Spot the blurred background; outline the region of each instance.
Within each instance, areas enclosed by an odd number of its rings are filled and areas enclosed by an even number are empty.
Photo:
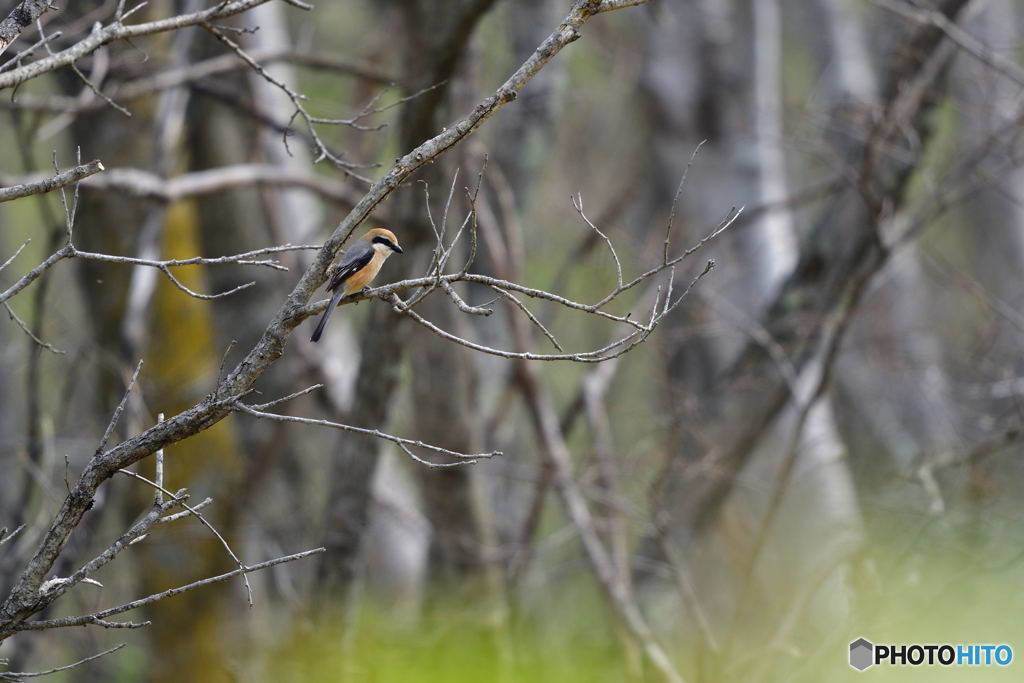
[[[477,271],[593,304],[616,287],[616,260],[569,200],[578,193],[587,215],[613,243],[626,280],[672,257],[712,233],[735,206],[744,212],[724,233],[675,269],[677,293],[714,259],[716,266],[645,343],[605,363],[530,362],[485,355],[443,340],[375,299],[339,310],[320,345],[308,344],[309,320],[256,386],[267,401],[321,382],[326,387],[278,407],[284,413],[373,428],[468,453],[499,449],[504,456],[447,470],[423,467],[383,440],[236,415],[166,450],[166,487],[215,500],[204,513],[247,564],[323,545],[323,554],[251,575],[255,605],[250,608],[240,581],[209,586],[125,615],[153,625],[142,630],[65,629],[17,634],[0,647],[11,671],[49,669],[126,641],[130,647],[53,679],[103,681],[829,681],[862,675],[847,667],[848,642],[1021,644],[1021,462],[1024,226],[1022,4],[1011,0],[658,0],[600,15],[479,132],[403,184],[363,227],[391,227],[407,252],[388,261],[379,283],[425,274],[436,241],[428,214],[454,232],[470,211],[465,188],[476,187]],[[108,170],[81,183],[74,243],[82,250],[147,258],[217,256],[282,244],[319,244],[392,161],[459,118],[496,89],[565,17],[564,0],[345,0],[305,11],[271,1],[226,22],[221,30],[305,100],[310,115],[349,122],[306,128],[287,95],[200,27],[112,44],[61,70],[29,81],[0,98],[0,186],[98,157]],[[175,269],[183,285],[210,294],[255,281],[246,291],[209,301],[189,296],[153,269],[85,260],[65,260],[7,303],[54,354],[35,343],[11,319],[0,326],[0,526],[27,528],[0,550],[0,588],[5,596],[73,481],[93,453],[139,359],[144,367],[111,444],[199,401],[257,340],[315,252],[281,253],[288,272],[235,264]],[[92,611],[235,568],[218,540],[193,519],[158,528],[62,601],[46,618]],[[0,277],[4,289],[64,243],[64,212],[57,192],[0,204],[0,262],[32,240]],[[128,477],[109,480],[54,570],[64,577],[105,547],[150,505],[152,490]],[[543,333],[505,299],[490,317],[468,316],[437,292],[416,310],[459,336],[510,351],[557,352]],[[625,326],[540,300],[525,303],[569,352],[600,348],[622,334]],[[43,15],[54,52],[110,20],[118,3],[87,0]],[[646,319],[665,274],[611,302],[609,312]],[[150,20],[199,9],[212,2],[158,0],[129,20]],[[963,669],[874,671],[899,680],[962,680]],[[1014,678],[1015,665],[969,671],[972,680]],[[471,306],[494,299],[489,289],[458,287]],[[8,60],[40,39],[31,28],[3,56]]]

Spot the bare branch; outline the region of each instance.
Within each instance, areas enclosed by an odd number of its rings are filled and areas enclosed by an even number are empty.
[[[4,188],[0,188],[0,203],[36,194],[45,193],[71,184],[105,170],[103,165],[98,159],[59,173],[44,180]]]
[[[31,239],[26,239],[19,247],[12,256],[7,259],[3,264],[0,264],[0,271],[4,270],[11,263],[15,260],[31,241]]]
[[[220,533],[197,509],[186,504],[179,494],[172,493],[158,484],[141,475],[126,469],[120,469],[118,471],[148,484],[159,492],[166,494],[183,507],[185,507],[187,512],[196,517],[220,542],[228,554],[242,572],[243,579],[247,594],[249,606],[253,606],[252,590],[245,572],[247,568],[234,552],[226,540]]]
[[[139,24],[125,25],[122,20],[127,18],[127,14],[106,27],[97,27],[84,39],[62,51],[8,72],[0,73],[0,89],[12,87],[37,76],[71,64],[100,47],[111,42],[175,30],[233,16],[264,3],[269,0],[236,0],[232,2],[220,2],[210,8],[191,13]]]
[[[643,282],[652,276],[682,261],[705,246],[718,237],[738,220],[744,209],[743,207],[733,207],[725,218],[714,231],[686,250],[680,255],[646,271],[633,280],[618,288],[596,304],[594,308],[599,308],[616,297],[623,292],[628,290]]]
[[[329,150],[316,131],[314,123],[341,123],[355,127],[360,127],[353,121],[335,121],[327,119],[315,119],[310,116],[302,103],[306,97],[292,90],[288,85],[269,74],[258,61],[254,59],[234,41],[221,30],[208,23],[204,22],[203,27],[232,51],[255,71],[262,78],[282,91],[290,100],[295,108],[292,120],[297,116],[302,118],[306,125],[307,132],[314,143],[317,155],[314,159],[314,164],[327,158],[338,167],[353,176],[368,181],[353,173],[353,169],[360,167],[343,159]],[[283,139],[286,149],[288,132],[286,129]]]
[[[54,577],[43,583],[39,590],[39,598],[49,605],[79,583],[88,582],[95,583],[89,576],[113,560],[125,549],[145,537],[150,528],[169,510],[182,505],[187,497],[184,490],[172,495],[170,500],[160,504],[154,504],[145,515],[128,529],[107,548],[68,577]]]
[[[60,355],[66,354],[66,351],[61,350],[42,340],[31,331],[26,323],[18,317],[8,303],[4,300],[3,305],[7,311],[10,319],[14,321],[30,339],[35,344],[55,354]]]
[[[346,119],[317,117],[309,116],[309,122],[327,125],[346,126],[361,131],[376,131],[387,127],[386,122],[372,126],[360,124],[359,121],[379,113],[384,112],[407,103],[424,94],[445,85],[444,81],[433,85],[423,88],[409,95],[400,98],[382,107],[375,106],[389,88],[382,90],[372,97],[370,101],[355,115]]]
[[[233,53],[151,74],[120,84],[113,84],[108,92],[110,97],[123,101],[130,101],[172,88],[200,81],[215,75],[250,67],[247,63],[240,61]],[[396,78],[381,72],[371,65],[358,63],[342,57],[319,54],[310,54],[278,49],[249,51],[250,57],[263,64],[285,61],[312,68],[347,73],[362,79],[384,86],[395,84]],[[94,99],[84,101],[77,96],[20,94],[15,102],[0,101],[0,107],[32,111],[43,111],[55,113],[78,113],[101,109],[105,103]],[[17,57],[28,55],[44,41],[40,42],[22,53]],[[61,35],[57,33],[48,36],[46,40],[53,40]]]
[[[71,257],[75,248],[68,244],[52,254],[38,266],[24,275],[6,290],[0,293],[0,302],[5,302],[30,284],[56,263],[63,259]]]
[[[554,336],[526,306],[516,297],[506,290],[499,287],[494,287],[494,290],[504,297],[525,314],[531,322],[541,330],[541,331],[559,351],[565,351]]]
[[[73,256],[90,260],[147,266],[161,269],[175,267],[194,265],[215,265],[230,264],[263,266],[282,271],[289,270],[277,261],[269,259],[253,260],[256,256],[301,250],[311,250],[320,248],[316,245],[299,245],[285,244],[285,245],[262,248],[238,254],[218,257],[194,257],[186,259],[155,260],[82,251],[75,248]]]
[[[372,289],[348,297],[343,303],[350,303],[374,296],[391,302],[396,312],[408,315],[435,334],[471,349],[500,357],[527,360],[600,362],[620,356],[645,340],[664,316],[671,312],[691,290],[694,285],[714,267],[714,261],[709,261],[703,271],[694,278],[681,295],[673,299],[674,266],[717,237],[737,220],[743,210],[734,208],[715,230],[679,256],[652,268],[628,283],[623,283],[620,264],[614,248],[609,244],[617,265],[617,285],[613,291],[596,304],[590,305],[572,301],[547,291],[528,288],[513,282],[463,272],[442,276],[444,256],[437,256],[441,249],[444,227],[434,229],[438,244],[432,267],[434,274]],[[455,294],[450,284],[457,281],[476,282],[490,287],[519,307],[559,350],[563,350],[554,336],[509,290],[558,303],[564,306],[630,325],[635,331],[597,350],[573,353],[547,354],[508,351],[476,343],[443,330],[413,311],[413,307],[439,285],[451,296],[461,311],[487,316],[489,309],[470,307]],[[614,315],[600,309],[624,292],[666,270],[671,270],[668,288],[660,313],[655,306],[646,324],[631,318],[630,314]],[[322,311],[327,302],[321,302],[307,307],[301,314],[302,319]],[[402,301],[395,292],[412,288],[424,288],[408,301]],[[602,234],[582,211],[582,202],[573,197],[573,206],[598,234]]]
[[[316,390],[323,388],[323,384],[318,383],[304,389],[274,400],[263,404],[253,404],[248,407],[258,410],[265,410],[270,407],[283,403]]]
[[[154,524],[164,524],[179,520],[193,515],[195,511],[203,509],[213,503],[213,499],[208,497],[204,500],[187,510],[162,517],[157,520]]]
[[[620,356],[646,340],[660,320],[674,309],[691,290],[694,285],[714,268],[714,261],[708,261],[705,267],[676,299],[672,299],[672,278],[660,313],[656,304],[646,324],[631,318],[630,314],[619,316],[600,310],[621,293],[647,280],[692,254],[719,235],[737,219],[743,209],[734,209],[716,230],[676,258],[653,268],[629,283],[620,285],[609,295],[596,304],[590,305],[575,302],[546,291],[529,288],[515,283],[486,276],[464,273],[430,276],[408,280],[372,289],[348,297],[341,303],[350,303],[375,296],[390,302],[396,312],[407,315],[437,335],[471,349],[500,357],[526,360],[600,362]],[[443,287],[455,281],[475,282],[489,286],[510,299],[539,327],[558,349],[563,350],[554,337],[519,300],[511,296],[508,290],[518,291],[532,297],[550,300],[569,308],[583,311],[629,325],[634,328],[633,332],[598,349],[576,353],[544,354],[508,351],[476,343],[443,330],[415,312],[412,308],[435,287],[439,285]],[[402,301],[394,292],[419,287],[427,288],[409,301]],[[327,303],[321,302],[307,307],[300,315],[301,320],[322,311]]]
[[[256,184],[283,187],[293,187],[305,189],[333,202],[347,206],[353,206],[359,198],[355,191],[333,179],[311,174],[297,174],[288,169],[268,164],[238,164],[191,172],[170,178],[164,178],[142,169],[126,168],[115,168],[83,184],[83,188],[93,190],[113,190],[137,196],[172,202],[191,197],[210,194],[232,188]]]
[[[237,410],[259,418],[310,425],[323,426],[354,433],[370,436],[392,442],[399,446],[408,456],[420,463],[430,467],[447,467],[474,463],[480,459],[485,459],[502,455],[502,451],[492,451],[483,453],[467,454],[449,450],[439,446],[425,443],[421,441],[394,436],[375,429],[362,428],[331,421],[289,416],[264,412],[238,401],[234,404]],[[455,463],[434,463],[423,459],[413,453],[408,447],[414,447],[457,459]]]
[[[7,681],[17,681],[25,678],[29,678],[45,676],[55,673],[69,670],[117,651],[125,647],[128,643],[121,643],[107,650],[82,659],[71,664],[37,672],[0,672],[0,680]]]
[[[612,11],[645,4],[651,0],[600,0],[600,2],[592,3],[595,6],[592,11],[596,14]]]
[[[24,622],[14,627],[14,631],[45,630],[49,629],[94,624],[105,625],[99,622],[110,616],[132,610],[204,586],[229,580],[239,575],[247,574],[284,563],[294,561],[324,552],[325,548],[321,547],[281,557],[194,582],[145,597],[134,601],[86,615],[60,618],[56,619]]]
[[[49,42],[57,39],[62,36],[62,32],[58,31],[48,35],[43,35],[34,43],[20,52],[11,57],[0,66],[0,71],[3,71],[14,66],[20,65],[22,59],[34,54],[35,50],[42,46],[48,46]]]
[[[95,452],[97,455],[102,453],[123,412],[130,394],[136,382],[144,362],[140,359],[128,383],[122,398],[115,410]]]
[[[623,286],[623,280],[621,263],[614,247],[611,241],[584,213],[581,193],[577,193],[575,197],[570,197],[573,207],[581,217],[607,245],[615,264],[617,280],[617,290],[621,291]]]
[[[499,288],[520,293],[530,297],[549,301],[571,309],[593,314],[606,319],[629,325],[640,331],[644,330],[643,324],[631,318],[629,314],[617,315],[600,310],[622,293],[649,279],[653,276],[677,264],[700,249],[718,236],[736,220],[741,210],[733,210],[728,219],[713,232],[681,255],[663,264],[649,270],[623,286],[622,290],[614,293],[595,304],[584,304],[543,289],[531,288],[511,281],[473,273],[456,273],[439,276],[429,276],[409,279],[355,293],[345,298],[340,305],[350,304],[376,297],[388,300],[391,294],[406,290],[462,281],[481,284],[495,289]],[[300,321],[323,312],[329,302],[328,298],[309,305],[296,315]]]
[[[0,294],[0,303],[5,302],[30,284],[55,263],[65,258],[80,258],[90,260],[152,267],[161,271],[176,287],[192,297],[207,300],[226,297],[255,285],[254,281],[247,282],[225,291],[213,294],[203,294],[195,291],[185,285],[171,273],[170,268],[192,265],[211,265],[232,264],[262,266],[282,271],[288,271],[287,267],[272,259],[253,260],[258,256],[300,250],[311,250],[319,248],[315,245],[293,245],[289,244],[258,249],[234,255],[208,258],[198,257],[183,259],[155,260],[82,251],[69,242],[5,291]],[[69,226],[74,218],[69,218]]]
[[[25,529],[26,525],[21,523],[18,527],[8,534],[7,531],[7,527],[3,527],[0,531],[0,546],[4,545],[16,536],[20,532]]]
[[[0,55],[4,52],[11,43],[28,27],[49,9],[53,8],[48,0],[22,0],[0,24]]]
[[[695,148],[683,172],[672,201],[669,215],[666,226],[666,231],[663,246],[663,263],[667,263],[669,259],[669,253],[671,234],[680,196],[685,185],[689,171],[697,155],[707,140],[702,140]]]
[[[539,354],[531,352],[517,352],[504,350],[470,341],[446,331],[421,316],[413,310],[395,294],[391,294],[389,298],[396,312],[406,315],[438,336],[471,349],[491,355],[510,359],[556,361],[571,361],[589,363],[602,362],[623,354],[645,340],[654,328],[641,325],[638,329],[607,345],[594,350],[576,353],[546,354]]]
[[[101,91],[100,87],[88,77],[78,68],[76,64],[72,63],[70,67],[75,74],[94,95],[111,107],[129,119],[132,115],[130,111],[116,102],[109,96]]]
[[[493,309],[482,307],[472,306],[466,303],[455,290],[449,281],[446,280],[441,282],[441,286],[455,304],[459,310],[467,314],[483,316],[485,317],[493,314]]]

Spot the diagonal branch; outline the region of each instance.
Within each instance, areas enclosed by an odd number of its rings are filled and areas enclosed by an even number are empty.
[[[46,11],[53,8],[48,0],[24,0],[15,7],[11,12],[0,24],[0,55],[10,46],[27,27],[31,25]]]
[[[66,186],[105,170],[103,165],[98,159],[58,173],[51,177],[42,180],[0,189],[0,203],[36,194],[46,193]]]
[[[170,506],[177,505],[186,508],[186,512],[194,516],[215,536],[238,567],[243,573],[244,584],[246,589],[249,606],[253,606],[252,588],[244,571],[247,567],[241,561],[221,533],[194,507],[187,505],[184,501],[184,496],[181,492],[172,493],[161,485],[143,476],[129,470],[121,469],[119,472],[139,480],[156,489],[158,495],[165,494],[171,498],[167,503],[154,503],[154,510],[158,511],[151,525],[156,523]]]
[[[232,2],[221,2],[207,9],[195,12],[144,23],[127,25],[123,23],[123,18],[117,18],[115,22],[104,27],[97,26],[86,38],[62,51],[16,69],[0,74],[0,89],[12,87],[37,76],[71,64],[100,47],[114,41],[128,39],[180,29],[222,19],[237,15],[270,0],[236,0]]]
[[[125,647],[128,643],[121,643],[114,647],[99,653],[84,658],[71,664],[53,668],[48,670],[35,672],[0,672],[0,681],[19,681],[25,678],[30,678],[46,676],[51,674],[69,670],[117,651]]]
[[[96,624],[108,617],[145,606],[182,593],[211,584],[229,580],[237,576],[250,573],[324,552],[325,549],[321,547],[255,564],[219,575],[203,579],[142,598],[117,606],[109,608],[87,615],[75,616],[22,623],[15,627],[16,631],[39,630]],[[0,632],[0,637],[11,635]]]
[[[364,428],[320,419],[297,417],[265,412],[240,401],[235,404],[238,411],[245,413],[258,418],[303,424],[329,427],[335,429],[374,437],[395,443],[408,456],[421,464],[434,468],[476,463],[479,460],[502,455],[501,451],[470,454],[457,452],[417,440],[399,437],[373,429]],[[436,463],[425,460],[414,453],[409,447],[415,447],[456,459],[451,463]]]

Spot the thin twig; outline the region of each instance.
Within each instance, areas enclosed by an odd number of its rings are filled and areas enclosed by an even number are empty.
[[[164,524],[182,519],[193,515],[193,511],[198,511],[208,506],[213,503],[213,499],[208,497],[191,508],[192,509],[164,516],[157,519],[154,525]]]
[[[213,265],[230,264],[263,266],[282,271],[288,271],[287,267],[272,259],[254,259],[255,256],[301,250],[311,250],[318,249],[318,245],[296,245],[286,244],[278,246],[262,248],[238,254],[218,257],[195,257],[184,259],[178,259],[156,260],[83,251],[75,249],[73,255],[78,258],[108,262],[147,266],[158,268],[167,268],[194,265]]]
[[[128,643],[120,643],[114,647],[104,651],[82,659],[71,664],[37,672],[0,672],[0,680],[9,681],[17,681],[26,678],[40,677],[63,671],[69,670],[117,651],[125,647]]]
[[[252,590],[244,571],[249,568],[244,565],[221,534],[197,509],[186,504],[182,501],[180,503],[187,511],[198,519],[220,542],[230,557],[243,572],[243,579],[247,594],[249,606],[253,608]],[[177,498],[176,494],[172,493],[156,483],[141,475],[126,469],[121,469],[117,471],[137,479],[173,498]]]
[[[15,313],[8,303],[4,300],[3,305],[7,311],[10,319],[14,321],[30,339],[35,344],[57,355],[61,355],[66,354],[66,351],[57,348],[41,339],[29,329],[28,325],[18,316]]]
[[[52,254],[41,263],[23,276],[6,290],[0,293],[0,302],[7,301],[33,282],[56,263],[66,258],[70,258],[75,250],[69,243]]]
[[[131,119],[132,115],[131,112],[123,106],[114,101],[111,97],[102,92],[100,88],[73,63],[69,66],[76,75],[90,90],[94,94],[114,109],[126,117]]]
[[[122,398],[115,410],[95,452],[97,455],[103,452],[107,443],[123,412],[130,394],[136,382],[143,365],[143,360],[140,359],[129,381]]]
[[[581,217],[607,245],[615,264],[616,270],[616,275],[617,291],[621,291],[623,286],[623,280],[621,263],[614,247],[611,241],[586,215],[583,209],[582,194],[578,192],[575,197],[570,196],[571,201],[574,208]]]
[[[349,186],[322,175],[296,171],[269,164],[254,163],[248,164],[242,163],[194,171],[171,177],[162,177],[147,170],[136,168],[111,168],[101,175],[91,178],[83,185],[83,189],[113,191],[166,202],[174,202],[191,197],[207,195],[233,188],[260,185],[303,189],[343,206],[352,206],[359,198],[359,194]]]
[[[706,139],[698,143],[685,167],[673,198],[667,223],[663,247],[663,263],[667,264],[669,257],[669,253],[671,233],[678,206],[679,199],[685,184],[690,169],[695,160],[698,153],[707,141]]]
[[[97,583],[89,576],[111,562],[124,550],[144,538],[150,529],[164,513],[173,508],[183,505],[187,496],[184,489],[172,495],[170,500],[158,505],[153,505],[146,514],[126,531],[101,553],[83,565],[69,577],[53,577],[42,584],[37,592],[46,604],[52,603],[73,587],[81,583]]]
[[[240,14],[269,0],[236,0],[231,2],[219,2],[215,6],[195,12],[143,23],[127,25],[122,22],[131,14],[127,12],[119,19],[105,27],[96,27],[89,35],[65,50],[18,68],[0,74],[0,89],[8,88],[46,73],[71,64],[102,46],[117,40],[129,40],[137,37],[176,30]]]
[[[26,57],[31,56],[39,47],[47,45],[51,41],[58,39],[63,35],[60,30],[48,35],[43,35],[34,43],[25,49],[11,57],[0,66],[0,71],[4,71],[15,66],[20,66],[21,60]]]
[[[472,306],[466,303],[455,290],[449,281],[441,281],[441,288],[446,292],[459,310],[467,314],[483,316],[485,317],[493,314],[493,309],[482,306]]]
[[[260,418],[311,425],[322,426],[349,432],[370,436],[395,443],[410,457],[416,461],[429,467],[447,467],[474,463],[478,460],[490,458],[503,455],[501,451],[494,451],[472,454],[461,453],[416,440],[399,437],[374,429],[362,428],[330,421],[268,413],[245,404],[237,400],[234,405],[238,411]],[[457,459],[459,462],[447,463],[433,463],[418,456],[408,447],[415,447]]]
[[[26,524],[21,524],[11,532],[8,535],[7,531],[7,527],[3,527],[0,531],[0,546],[4,545],[12,539],[19,533],[26,528]]]
[[[565,351],[554,336],[526,306],[523,302],[505,289],[497,287],[492,288],[504,297],[523,312],[532,323],[546,336],[556,349],[560,351]]]
[[[253,404],[248,407],[258,410],[266,410],[267,408],[275,406],[324,387],[323,383],[318,383],[293,393],[266,403],[260,404]]]
[[[11,257],[10,257],[2,264],[0,264],[0,271],[2,271],[15,260],[20,253],[24,250],[31,241],[30,237],[24,241]]]

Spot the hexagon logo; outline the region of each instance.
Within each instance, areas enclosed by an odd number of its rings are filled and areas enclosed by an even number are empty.
[[[849,665],[859,671],[863,671],[873,665],[873,644],[864,638],[859,638],[849,644]]]

